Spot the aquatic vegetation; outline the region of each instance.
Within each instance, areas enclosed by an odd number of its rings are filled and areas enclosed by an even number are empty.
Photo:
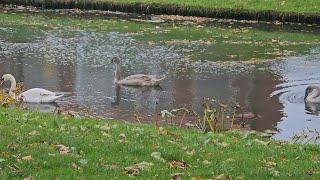
[[[8,14],[0,13],[0,20],[1,26],[0,33],[5,34],[4,40],[11,42],[33,42],[44,37],[45,32],[51,32],[63,30],[67,38],[71,38],[75,36],[79,36],[79,31],[117,32],[129,36],[139,43],[143,43],[147,46],[153,47],[156,46],[165,46],[177,52],[182,51],[182,49],[188,49],[187,55],[192,59],[199,61],[214,61],[218,62],[231,61],[264,61],[272,59],[280,59],[293,55],[306,54],[313,48],[319,46],[320,42],[319,36],[315,32],[288,31],[284,30],[278,31],[273,31],[256,28],[242,27],[231,25],[227,27],[223,26],[208,25],[204,26],[183,25],[167,23],[159,24],[144,23],[127,20],[105,19],[94,17],[88,19],[76,18],[72,18],[65,16],[61,17],[52,15],[48,16],[44,14],[40,15]],[[23,33],[15,30],[22,26],[24,27]]]
[[[197,117],[197,127],[201,129],[202,131],[223,132],[227,130],[232,129],[235,118],[235,114],[236,112],[235,110],[233,114],[231,119],[227,114],[228,112],[228,106],[214,99],[208,99],[203,105],[203,115],[202,117],[196,113]],[[227,122],[229,125],[228,129],[226,126]]]

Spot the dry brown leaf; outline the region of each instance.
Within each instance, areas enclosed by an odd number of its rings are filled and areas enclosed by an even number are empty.
[[[29,177],[24,177],[23,180],[34,180],[34,177],[32,176],[27,176]]]
[[[33,160],[32,156],[30,155],[22,157],[22,160],[29,161]]]
[[[214,176],[214,180],[223,180],[228,179],[226,175],[225,174],[221,174],[219,175],[215,177]]]
[[[190,156],[194,156],[196,152],[195,149],[190,150],[192,151],[187,151],[186,154]]]
[[[70,148],[64,145],[60,144],[58,145],[54,145],[55,148],[58,149],[61,155],[67,155],[71,153],[71,152]]]
[[[108,131],[112,128],[108,125],[104,125],[100,127],[100,130],[104,131]]]
[[[39,132],[35,130],[31,131],[30,133],[28,133],[30,136],[34,136],[39,135]]]
[[[173,161],[169,163],[170,168],[176,169],[177,168],[185,170],[190,166],[186,163],[181,161]]]
[[[18,148],[18,144],[14,143],[11,143],[6,147],[11,150],[16,150]]]
[[[208,165],[212,163],[207,160],[203,160],[205,161],[201,162],[205,165]]]
[[[78,169],[78,168],[77,164],[73,162],[71,165],[73,169]]]
[[[126,135],[123,133],[122,132],[119,136],[120,139],[119,140],[120,143],[122,143],[126,142]]]
[[[139,174],[142,170],[149,169],[153,166],[153,163],[149,163],[144,161],[143,162],[136,164],[135,164],[131,166],[125,167],[125,170],[126,174],[135,176],[139,175]]]
[[[151,154],[151,158],[152,156],[153,158],[162,162],[166,162],[166,160],[165,159],[161,157],[161,153],[159,152],[152,152]]]
[[[171,174],[171,179],[174,180],[181,180],[182,178],[183,173],[173,173],[175,174]]]
[[[167,135],[168,134],[166,130],[162,127],[158,127],[158,129],[157,129],[159,134],[162,135]]]
[[[278,164],[276,162],[272,161],[266,161],[264,160],[262,161],[265,167],[269,168],[273,168]]]

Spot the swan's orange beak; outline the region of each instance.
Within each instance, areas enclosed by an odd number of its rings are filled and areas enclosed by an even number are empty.
[[[3,77],[2,79],[1,77],[0,81],[0,85],[1,85],[5,82]]]

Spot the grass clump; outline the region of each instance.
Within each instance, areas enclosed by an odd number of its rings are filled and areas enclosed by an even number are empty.
[[[216,178],[221,177],[234,179],[238,178],[261,179],[280,178],[284,179],[290,177],[295,179],[308,178],[318,179],[320,175],[319,156],[320,150],[318,145],[308,145],[288,144],[265,139],[254,133],[241,133],[232,131],[224,133],[204,133],[194,130],[184,130],[173,127],[158,127],[150,125],[135,125],[111,121],[88,119],[76,119],[69,117],[12,109],[0,108],[0,179],[17,179],[31,177],[36,179],[69,178],[91,178],[112,177],[127,178],[132,175],[142,179],[168,179],[174,176],[181,176],[185,178]]]

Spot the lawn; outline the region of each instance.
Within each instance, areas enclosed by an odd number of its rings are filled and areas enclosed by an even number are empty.
[[[184,1],[176,0],[93,0],[99,2],[110,2],[127,4],[134,3],[156,4],[167,5],[173,5],[181,7],[197,8],[220,9],[240,9],[252,11],[260,11],[271,10],[279,12],[286,12],[309,13],[319,13],[320,8],[320,4],[318,0],[302,0],[304,1],[298,0],[222,0],[196,0],[198,1],[190,0],[182,0]],[[83,0],[78,0],[78,2],[85,1]]]
[[[90,0],[92,1],[84,0],[28,0],[4,0],[1,2],[12,3],[18,3],[16,2],[25,3],[41,3],[43,2],[47,4],[64,3],[73,3],[77,5],[92,3],[93,4],[100,4],[102,5],[106,3],[122,4],[127,5],[139,3],[147,5],[165,6],[168,5],[168,7],[173,6],[184,8],[191,10],[198,9],[229,9],[246,10],[255,12],[262,11],[267,11],[269,10],[277,12],[303,13],[319,13],[320,5],[319,0],[255,0],[196,0],[198,1],[190,0],[182,0],[184,1],[176,0]]]
[[[92,179],[99,178],[115,177],[122,179],[132,176],[143,179],[168,179],[174,176],[181,176],[188,179],[194,178],[247,179],[269,179],[274,178],[285,179],[289,177],[295,179],[320,178],[320,161],[319,157],[320,149],[318,145],[303,145],[282,143],[261,137],[257,134],[248,132],[204,133],[191,129],[181,129],[174,127],[159,127],[152,125],[146,125],[128,124],[114,121],[90,119],[76,119],[72,117],[40,113],[21,110],[0,108],[0,179],[11,179],[32,178],[39,179],[66,179],[77,178],[84,179],[88,178]]]

